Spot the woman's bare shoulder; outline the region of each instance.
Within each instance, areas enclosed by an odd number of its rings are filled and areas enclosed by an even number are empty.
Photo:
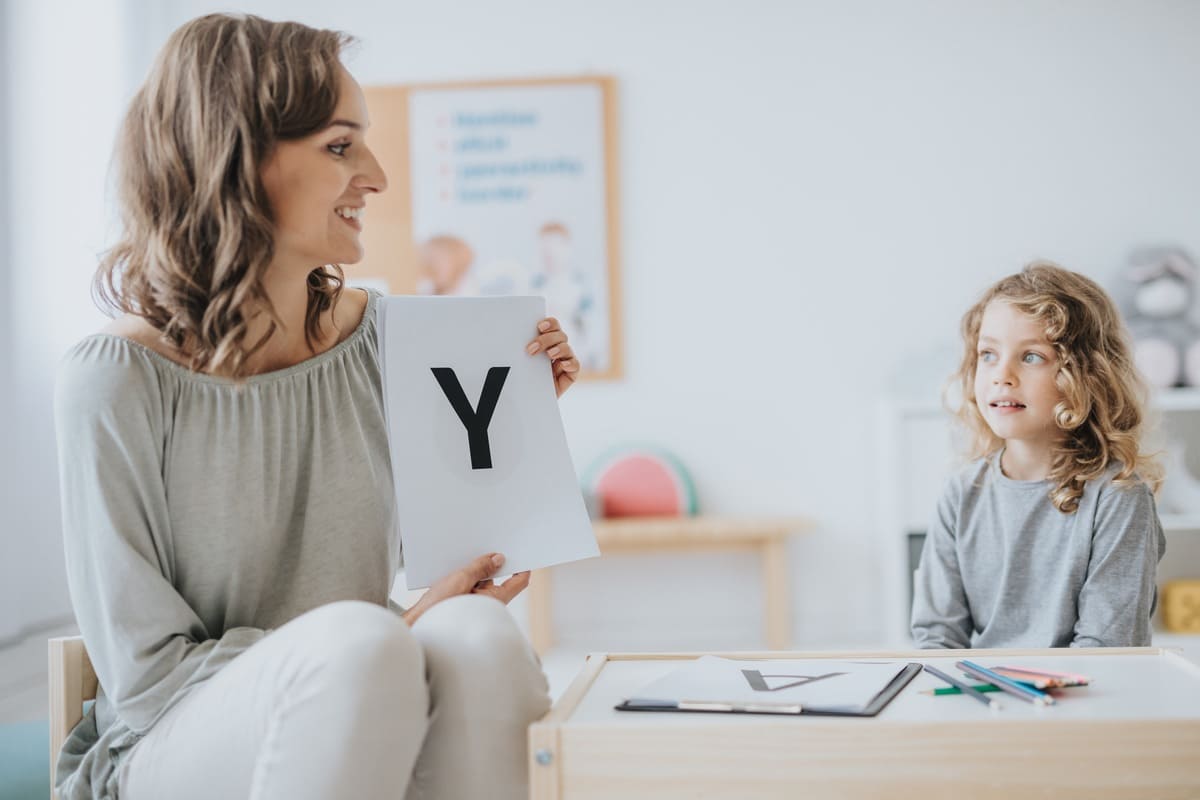
[[[100,333],[127,339],[155,352],[164,357],[175,362],[186,366],[186,363],[162,337],[160,332],[143,318],[133,314],[125,314],[115,318],[99,332]]]
[[[362,322],[369,300],[369,294],[365,289],[357,288],[348,288],[342,294],[334,310],[334,324],[337,331],[337,342],[344,340],[354,333]]]
[[[168,359],[184,366],[188,365],[187,360],[162,338],[161,333],[143,318],[134,314],[125,314],[115,318],[99,332],[105,334],[124,338],[149,349]],[[369,295],[366,290],[353,288],[343,292],[333,311],[333,339],[327,346],[339,343],[354,333],[361,323],[369,303]]]

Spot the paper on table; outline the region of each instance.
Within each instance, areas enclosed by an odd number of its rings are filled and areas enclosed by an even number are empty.
[[[907,665],[903,662],[874,663],[815,659],[738,661],[715,656],[704,656],[682,666],[638,691],[627,701],[630,706],[647,705],[668,705],[683,702],[750,704],[797,704],[807,709],[820,710],[858,711],[866,708]]]
[[[541,297],[406,297],[381,298],[377,322],[390,450],[408,589],[423,588],[479,556],[494,551],[505,554],[504,575],[599,555],[570,456],[555,395],[550,363],[543,353],[530,357],[523,348],[536,336],[536,323],[546,315]],[[450,398],[458,393],[477,435],[472,442],[467,425]],[[486,421],[485,394],[495,402],[491,419]]]

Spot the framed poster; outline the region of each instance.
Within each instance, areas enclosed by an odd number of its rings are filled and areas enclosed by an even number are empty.
[[[605,76],[376,87],[364,87],[371,120],[367,141],[390,179],[388,191],[369,199],[363,234],[366,258],[345,270],[351,284],[374,286],[392,294],[491,295],[544,295],[549,314],[559,319],[581,363],[583,378],[620,378],[621,364],[615,81]]]

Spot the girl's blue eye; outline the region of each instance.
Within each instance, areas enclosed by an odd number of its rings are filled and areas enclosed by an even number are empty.
[[[1044,362],[1045,358],[1041,355],[1037,353],[1030,352],[1025,354],[1022,361],[1027,364],[1035,364]]]
[[[990,361],[994,359],[996,354],[989,350],[979,351],[978,357],[980,361]]]
[[[336,156],[341,157],[345,155],[345,151],[351,145],[348,143],[338,143],[329,145],[327,149]]]

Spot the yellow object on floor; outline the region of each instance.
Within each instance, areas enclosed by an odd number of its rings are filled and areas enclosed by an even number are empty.
[[[1170,631],[1176,633],[1200,633],[1200,580],[1175,580],[1166,582],[1163,592],[1163,618],[1165,627]]]

